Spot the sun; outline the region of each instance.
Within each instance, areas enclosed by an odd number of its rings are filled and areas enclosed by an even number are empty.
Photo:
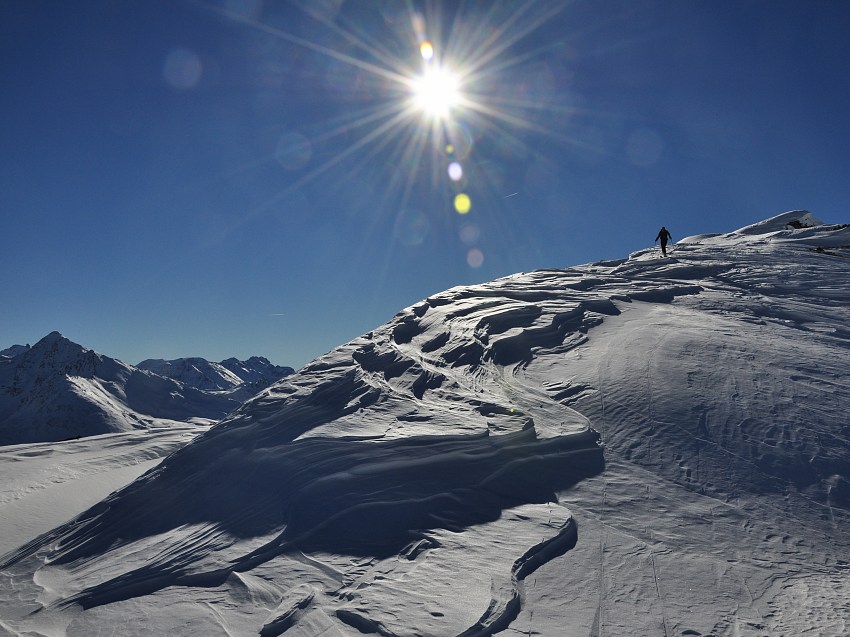
[[[511,227],[517,206],[504,203],[525,176],[512,174],[515,163],[536,156],[535,141],[542,140],[548,149],[554,141],[584,149],[587,144],[561,129],[579,113],[576,96],[561,87],[559,73],[549,71],[550,63],[560,65],[572,61],[572,48],[560,42],[538,45],[531,36],[569,5],[561,0],[537,3],[457,3],[466,7],[442,13],[443,2],[383,2],[379,20],[361,23],[356,3],[326,2],[294,2],[304,13],[303,20],[321,36],[314,40],[262,21],[258,15],[210,5],[222,4],[199,0],[208,10],[248,26],[291,47],[307,50],[310,66],[291,70],[305,82],[305,102],[296,109],[303,119],[298,126],[284,118],[274,127],[284,130],[272,157],[247,164],[251,166],[274,160],[286,171],[280,192],[258,205],[251,217],[264,214],[292,196],[307,196],[301,189],[323,176],[347,173],[345,180],[361,173],[386,200],[375,206],[375,221],[393,217],[393,229],[403,246],[421,245],[433,222],[448,230],[456,212],[464,221],[457,234],[470,267],[479,268],[484,260],[477,218]],[[285,86],[289,66],[276,62],[268,64],[270,86]],[[425,15],[414,10],[413,4],[425,4]],[[357,193],[365,186],[356,182]]]
[[[412,98],[414,107],[424,114],[435,119],[444,119],[448,117],[453,109],[461,103],[460,78],[456,74],[446,67],[428,66],[420,77],[414,79],[411,83]]]

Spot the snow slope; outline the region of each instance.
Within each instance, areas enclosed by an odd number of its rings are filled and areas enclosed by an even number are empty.
[[[454,288],[403,310],[387,324],[337,349],[269,388],[134,482],[87,511],[0,559],[0,635],[150,635],[465,635],[847,635],[850,627],[847,523],[850,510],[850,331],[846,324],[850,305],[850,226],[823,225],[805,212],[795,211],[731,233],[684,238],[664,260],[652,249],[621,260],[519,274],[478,286]]]
[[[0,448],[0,554],[10,551],[75,516],[156,465],[162,458],[188,442],[208,427],[183,423],[173,423],[166,427],[82,438],[74,441],[7,446]]]

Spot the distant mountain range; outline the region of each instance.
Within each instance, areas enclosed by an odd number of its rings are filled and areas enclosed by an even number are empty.
[[[159,375],[177,380],[187,385],[206,391],[229,390],[242,385],[246,385],[263,389],[283,377],[294,372],[293,368],[274,365],[264,357],[254,356],[245,361],[230,358],[220,362],[212,362],[196,357],[169,360],[157,359],[148,359],[139,363],[136,367]]]
[[[166,425],[171,421],[208,422],[218,420],[264,388],[293,372],[292,368],[273,365],[263,357],[251,357],[246,362],[231,358],[216,364],[201,358],[167,360],[151,359],[133,366],[82,347],[53,331],[34,345],[15,345],[0,352],[0,445],[52,441]]]

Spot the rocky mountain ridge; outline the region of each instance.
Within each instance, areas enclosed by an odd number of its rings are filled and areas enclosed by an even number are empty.
[[[230,390],[242,384],[247,384],[260,390],[294,372],[293,368],[274,365],[265,357],[253,356],[245,361],[240,361],[234,357],[218,362],[212,362],[200,357],[181,358],[172,360],[156,359],[147,359],[139,363],[136,367],[170,378],[203,390]]]
[[[195,370],[194,376],[188,373],[172,376],[122,362],[76,344],[57,332],[52,332],[32,346],[16,345],[2,351],[0,361],[0,444],[51,441],[165,425],[172,421],[207,423],[218,420],[262,389],[290,373],[292,369],[273,365],[262,357],[253,357],[247,361],[232,359],[225,361],[234,371],[200,358],[161,362],[166,372],[181,368],[177,362],[192,360],[183,368]],[[200,370],[215,370],[219,368],[227,373],[216,383]]]

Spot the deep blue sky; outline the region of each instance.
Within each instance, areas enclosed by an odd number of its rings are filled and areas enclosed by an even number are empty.
[[[295,367],[384,322],[402,308],[452,286],[486,281],[510,273],[620,257],[651,244],[662,223],[678,238],[695,233],[727,231],[791,209],[807,208],[827,222],[849,222],[850,182],[850,3],[842,1],[720,0],[526,2],[412,3],[370,0],[307,2],[319,15],[282,1],[89,0],[85,2],[10,0],[0,4],[0,347],[34,342],[54,329],[99,352],[133,363],[148,357],[202,356],[214,360],[258,354]],[[433,123],[415,113],[390,126],[387,121],[409,100],[406,88],[383,73],[422,70],[418,39],[429,38],[442,61],[470,74],[462,86],[469,106],[456,108],[446,126],[457,143],[454,157],[429,131]],[[451,203],[460,189],[471,197],[472,210],[460,216]],[[452,159],[461,159],[465,181],[453,183],[445,169]],[[411,19],[410,5],[424,17],[424,28]]]

